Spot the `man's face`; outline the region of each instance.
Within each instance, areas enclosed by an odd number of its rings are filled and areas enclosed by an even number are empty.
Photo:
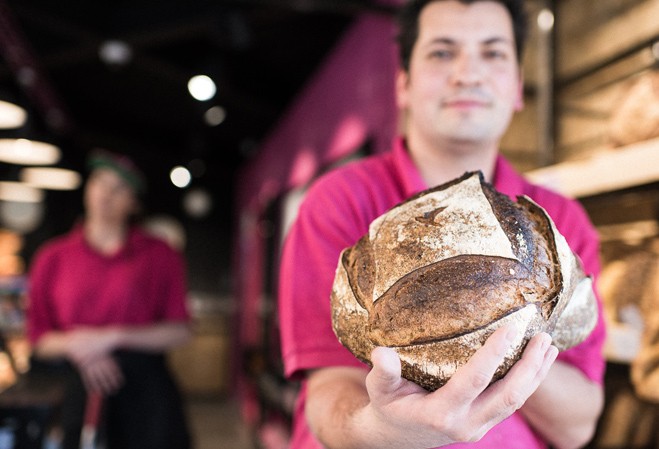
[[[86,186],[84,199],[85,201],[86,213],[88,217],[115,223],[124,223],[137,209],[137,201],[133,190],[115,171],[105,168],[97,168],[91,174]]]
[[[423,10],[419,19],[419,34],[410,59],[409,72],[400,72],[397,84],[398,104],[408,111],[408,131],[429,142],[479,143],[497,143],[505,131],[515,110],[521,108],[522,100],[521,95],[522,85],[510,15],[503,5],[485,0],[468,5],[451,0],[430,2]]]

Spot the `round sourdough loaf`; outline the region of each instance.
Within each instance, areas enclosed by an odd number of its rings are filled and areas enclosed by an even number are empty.
[[[340,256],[331,296],[333,329],[340,342],[362,361],[369,363],[372,349],[378,345],[395,348],[400,358],[403,376],[429,390],[438,389],[479,349],[490,334],[500,326],[512,323],[518,328],[517,337],[493,379],[501,378],[520,356],[530,338],[541,331],[551,334],[555,345],[564,350],[584,340],[597,323],[597,309],[590,278],[584,275],[579,262],[544,210],[528,197],[518,197],[516,203],[484,181],[481,172],[470,172],[451,182],[423,192],[394,207],[371,223],[368,232],[353,246],[345,249]]]

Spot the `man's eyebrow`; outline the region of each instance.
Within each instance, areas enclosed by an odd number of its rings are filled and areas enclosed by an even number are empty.
[[[511,45],[513,45],[513,41],[511,39],[502,37],[494,37],[484,40],[482,44],[489,45],[497,44],[501,43]]]
[[[514,40],[505,37],[495,36],[486,39],[480,43],[483,45],[493,45],[502,44],[514,46]],[[427,45],[459,45],[458,40],[448,37],[436,37],[431,40]]]
[[[457,41],[448,37],[436,37],[429,42],[429,44],[439,44],[452,45],[456,45]]]

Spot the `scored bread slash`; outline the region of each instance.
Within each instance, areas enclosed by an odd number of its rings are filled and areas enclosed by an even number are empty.
[[[518,197],[516,203],[485,182],[481,172],[468,172],[460,178],[420,193],[394,207],[373,221],[368,232],[353,246],[343,250],[339,258],[331,296],[333,329],[339,341],[359,359],[369,364],[371,350],[378,345],[395,348],[400,358],[403,376],[429,390],[440,388],[461,367],[497,328],[510,324],[518,328],[517,336],[492,380],[502,377],[519,357],[531,337],[540,332],[549,332],[560,351],[582,342],[596,325],[597,308],[590,278],[584,274],[579,261],[544,209],[527,197]]]

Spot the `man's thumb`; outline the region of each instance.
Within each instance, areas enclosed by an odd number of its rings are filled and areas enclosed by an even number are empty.
[[[374,367],[369,374],[369,379],[370,387],[374,388],[382,392],[395,388],[401,379],[401,366],[399,358],[394,349],[386,347],[376,347],[371,354],[371,360]]]

